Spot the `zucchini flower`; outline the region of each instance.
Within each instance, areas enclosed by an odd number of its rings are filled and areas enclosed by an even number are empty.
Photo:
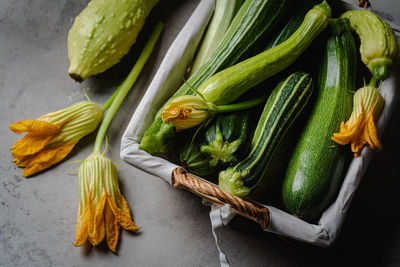
[[[162,31],[163,25],[160,21],[156,26],[154,30],[136,62],[127,77],[110,98],[104,105],[108,109],[99,127],[96,138],[93,152],[81,165],[78,172],[80,191],[80,200],[76,230],[76,239],[75,246],[82,246],[87,240],[94,246],[98,244],[105,238],[110,249],[115,252],[119,236],[120,225],[127,230],[137,232],[139,229],[134,223],[131,218],[131,214],[127,203],[119,189],[117,171],[111,160],[104,157],[104,153],[100,153],[103,141],[108,128],[115,114],[132,87],[147,60],[150,56],[156,42]]]
[[[198,125],[213,117],[216,113],[231,112],[251,108],[265,102],[267,96],[263,96],[247,101],[239,103],[217,106],[210,102],[207,102],[201,94],[196,91],[201,96],[189,95],[179,96],[174,98],[169,102],[167,102],[161,113],[162,120],[166,123],[172,123],[176,129],[181,130],[188,129]]]
[[[340,126],[340,132],[333,134],[332,140],[341,145],[345,145],[351,143],[351,149],[354,154],[354,157],[358,157],[362,148],[367,144],[373,149],[379,151],[382,149],[382,145],[379,139],[377,130],[375,123],[381,112],[384,105],[384,99],[381,95],[378,90],[371,86],[364,86],[358,90],[354,95],[353,102],[353,111],[349,119],[346,123],[342,122]]]
[[[214,115],[216,109],[214,104],[207,102],[202,98],[194,95],[186,95],[182,96],[179,96],[175,98],[168,102],[162,112],[161,117],[165,123],[172,123],[176,128],[181,130],[190,128],[195,127]]]
[[[88,240],[94,246],[98,244],[106,237],[108,247],[115,252],[119,236],[120,225],[127,230],[136,232],[140,229],[134,223],[131,218],[131,214],[127,203],[119,189],[117,171],[111,160],[106,158],[98,152],[94,152],[80,165],[79,172],[80,200],[76,230],[76,241],[75,246],[81,246]]]
[[[25,168],[23,171],[23,176],[28,177],[48,168],[53,165],[63,160],[70,152],[78,141],[83,137],[94,131],[102,120],[103,110],[99,105],[89,101],[82,101],[64,109],[46,114],[35,120],[30,119],[10,124],[10,130],[18,134],[28,132],[22,139],[15,143],[12,149],[12,155],[17,166]]]

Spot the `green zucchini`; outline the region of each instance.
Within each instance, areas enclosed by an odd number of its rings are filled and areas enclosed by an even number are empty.
[[[223,38],[230,25],[232,20],[242,4],[243,4],[243,0],[216,0],[214,13],[205,33],[202,41],[196,55],[195,59],[192,64],[189,77],[196,72],[217,47],[219,43]]]
[[[304,0],[302,1],[294,1],[290,9],[279,22],[277,26],[273,28],[273,32],[266,35],[261,36],[252,47],[247,50],[241,57],[239,61],[242,61],[246,59],[256,55],[269,49],[280,44],[288,39],[298,28],[301,24],[307,12],[316,5],[322,1],[320,0]]]
[[[233,65],[240,57],[262,34],[271,30],[281,16],[285,13],[292,0],[247,0],[241,7],[231,24],[223,39],[213,53],[199,69],[178,90],[173,97],[194,94],[190,87],[198,88],[205,80],[218,71]],[[167,150],[175,138],[175,129],[173,125],[164,123],[160,115],[163,109],[162,107],[156,115],[153,123],[147,130],[142,138],[140,148],[151,154],[168,151]]]
[[[257,84],[287,67],[309,46],[318,34],[326,28],[331,12],[330,6],[324,1],[316,6],[308,12],[302,24],[289,39],[277,46],[253,57],[221,71],[207,79],[198,89],[206,100],[217,105],[221,105],[229,103],[233,101],[248,90]],[[160,149],[160,143],[152,141],[155,134],[156,140],[160,141],[160,136],[154,133],[154,129],[149,129],[142,140],[141,149],[153,148]],[[174,131],[171,131],[163,136],[174,137]],[[165,145],[165,141],[162,145]]]
[[[251,190],[261,183],[263,179],[269,179],[268,173],[264,173],[268,166],[275,152],[277,147],[288,129],[298,115],[305,106],[312,94],[313,86],[311,75],[301,72],[296,72],[278,84],[269,97],[256,128],[251,144],[251,150],[248,156],[243,160],[234,166],[227,169],[219,173],[219,188],[236,196],[243,197],[249,194]]]
[[[296,31],[303,21],[308,11],[316,5],[322,1],[320,0],[305,0],[303,1],[298,1],[294,3],[292,9],[288,13],[286,17],[287,19],[281,21],[283,25],[279,25],[275,28],[280,30],[274,32],[273,37],[269,39],[269,41],[266,46],[264,45],[262,52],[276,46],[285,41]]]
[[[317,5],[307,13],[301,25],[291,37],[282,43],[266,51],[219,72],[215,74],[205,81],[198,89],[206,100],[217,105],[221,105],[229,103],[235,100],[245,92],[259,83],[286,68],[298,57],[327,26],[331,11],[327,2],[323,1],[321,4]]]
[[[199,132],[193,140],[193,131],[184,132],[185,136],[183,142],[175,145],[180,147],[179,152],[179,164],[192,173],[201,176],[207,176],[214,173],[223,168],[237,162],[239,154],[242,150],[244,144],[250,134],[250,125],[255,113],[254,109],[220,114],[218,114],[202,132]]]
[[[291,157],[284,179],[282,193],[283,203],[288,212],[308,221],[312,221],[318,218],[331,202],[336,195],[341,179],[347,156],[346,151],[334,143],[331,139],[332,134],[338,131],[341,121],[345,121],[350,115],[352,108],[352,92],[356,87],[356,48],[348,20],[344,19],[335,19],[330,22],[333,31],[327,40],[319,74],[316,101],[305,128],[301,134],[297,145]]]

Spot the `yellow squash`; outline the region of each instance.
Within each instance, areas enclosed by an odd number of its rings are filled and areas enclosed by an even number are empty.
[[[129,52],[130,48],[134,43],[149,13],[158,0],[92,0],[88,5],[76,18],[68,36],[68,54],[70,62],[70,66],[68,72],[71,77],[77,81],[81,82],[89,76],[103,72],[120,61],[123,56]]]
[[[400,46],[398,40],[391,27],[382,19],[372,12],[364,10],[351,10],[353,11],[348,11],[342,14],[341,17],[349,19],[352,29],[357,33],[360,38],[361,43],[360,48],[360,52],[363,63],[366,65],[377,80],[382,80],[390,76],[391,70],[393,65],[398,65],[400,61]]]

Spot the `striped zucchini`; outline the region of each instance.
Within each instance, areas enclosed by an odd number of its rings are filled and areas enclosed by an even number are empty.
[[[249,138],[251,126],[250,125],[253,120],[254,115],[256,114],[255,109],[246,110],[228,113],[224,113],[217,115],[209,125],[203,131],[199,132],[193,140],[193,131],[184,132],[184,141],[175,144],[179,151],[179,164],[192,173],[201,176],[205,176],[216,173],[220,170],[237,162],[239,154],[242,150],[243,145]]]
[[[315,105],[311,113],[306,126],[293,153],[284,179],[282,196],[284,205],[289,212],[305,220],[312,221],[318,218],[333,200],[337,193],[346,160],[346,151],[336,145],[331,139],[332,134],[338,131],[341,121],[345,121],[350,115],[352,107],[352,92],[356,87],[356,48],[349,24],[347,19],[337,19],[331,21],[332,32],[326,43],[324,54],[320,68],[319,78]]]
[[[295,119],[300,113],[308,101],[312,93],[313,85],[311,76],[302,72],[296,72],[278,84],[269,97],[256,128],[251,144],[251,150],[248,156],[236,165],[227,169],[219,173],[219,188],[236,196],[243,197],[249,194],[251,190],[261,183],[263,179],[269,179],[268,173],[263,173],[267,168],[276,149],[288,129]]]
[[[264,51],[276,46],[285,41],[296,31],[303,21],[305,16],[310,9],[315,5],[321,2],[321,0],[305,0],[301,1],[294,2],[292,8],[285,17],[287,20],[281,20],[283,25],[278,29],[268,43],[266,47],[264,43],[264,49],[261,51]]]
[[[331,9],[327,2],[323,1],[321,4],[317,5],[307,13],[302,24],[290,38],[281,44],[255,56],[223,70],[215,74],[202,83],[198,90],[206,100],[217,105],[222,105],[227,104],[235,100],[248,90],[269,77],[279,72],[289,66],[312,42],[319,33],[325,29],[328,24],[328,20],[331,15]],[[161,146],[169,145],[164,142],[160,143],[152,140],[163,141],[163,136],[158,135],[159,132],[155,133],[152,129],[149,129],[142,140],[141,148],[148,151],[149,147],[157,149]],[[174,131],[170,131],[169,133],[165,133],[164,137],[172,138],[174,135]]]
[[[205,81],[198,89],[206,100],[217,105],[223,105],[231,102],[235,100],[248,90],[264,80],[281,71],[287,67],[296,60],[321,32],[327,27],[329,19],[331,15],[331,9],[327,2],[324,1],[320,4],[313,7],[306,15],[301,25],[287,40],[276,46],[266,51],[223,70],[215,74]]]
[[[198,50],[190,70],[190,76],[198,70],[217,47],[219,43],[223,38],[231,23],[233,19],[243,3],[243,0],[216,0],[215,5],[215,9],[211,20],[203,37],[203,39]]]
[[[198,88],[205,80],[215,73],[234,64],[240,57],[262,34],[271,30],[281,16],[285,13],[292,0],[247,0],[241,7],[231,24],[223,39],[215,50],[202,66],[190,77],[187,82],[180,87],[173,97],[194,94],[190,87]],[[160,115],[162,111],[163,106],[156,115],[152,124],[147,130],[142,138],[140,148],[151,154],[159,152],[165,152],[169,147],[175,136],[175,129],[173,125],[164,123]]]

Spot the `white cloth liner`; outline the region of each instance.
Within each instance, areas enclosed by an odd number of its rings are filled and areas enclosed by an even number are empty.
[[[202,0],[167,52],[154,78],[133,115],[129,124],[122,138],[120,156],[127,163],[148,173],[163,179],[171,184],[172,171],[179,166],[173,164],[162,158],[153,156],[139,149],[139,143],[145,131],[151,124],[157,111],[163,104],[176,90],[181,85],[183,76],[192,60],[198,44],[214,9],[214,0]],[[274,233],[323,247],[331,245],[335,240],[339,233],[351,201],[373,154],[369,148],[363,148],[361,156],[352,160],[346,174],[336,201],[325,211],[317,224],[311,224],[301,220],[281,210],[271,206],[266,206],[270,211],[270,222],[265,231]],[[399,97],[399,82],[400,72],[397,68],[393,73],[392,77],[384,81],[381,88],[381,92],[385,99],[385,106],[378,122],[378,131],[382,134],[394,109]],[[210,219],[219,254],[221,266],[229,266],[226,256],[219,246],[218,240],[219,234],[218,228],[228,224],[235,214],[229,206],[219,207],[215,205],[211,205]]]
[[[123,136],[121,142],[121,150],[120,155],[123,160],[131,165],[156,176],[162,178],[171,184],[171,173],[178,166],[158,157],[154,157],[138,148],[141,139],[145,131],[152,123],[155,115],[159,109],[174,92],[179,88],[182,83],[182,78],[190,65],[206,27],[212,15],[215,5],[215,0],[202,0],[193,13],[168,50],[156,74],[133,115]]]
[[[225,253],[221,248],[220,243],[221,238],[221,233],[222,226],[228,225],[232,219],[236,214],[232,210],[229,204],[227,204],[222,207],[211,203],[203,198],[202,204],[211,207],[210,214],[210,218],[212,231],[215,241],[217,249],[219,253],[219,258],[221,267],[228,267],[229,263],[228,259]]]

